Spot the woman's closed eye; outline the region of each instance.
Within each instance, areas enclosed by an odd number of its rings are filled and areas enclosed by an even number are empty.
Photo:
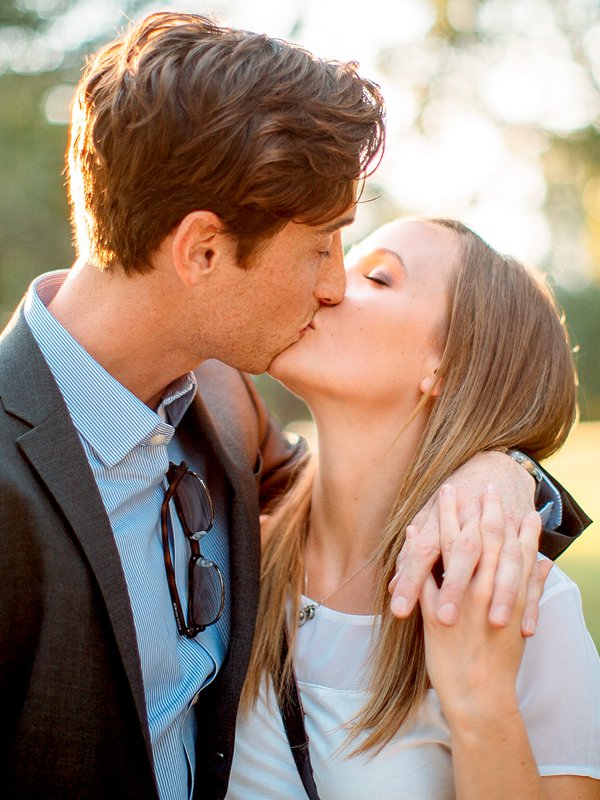
[[[387,273],[377,272],[376,273],[364,274],[363,275],[366,279],[375,283],[379,285],[386,286],[391,286],[391,281],[390,277]]]

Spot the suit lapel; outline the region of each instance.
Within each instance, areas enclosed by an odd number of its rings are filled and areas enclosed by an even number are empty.
[[[223,417],[223,407],[231,408],[234,403],[221,384],[220,403],[213,394],[215,384],[210,382],[210,392],[199,385],[199,394],[187,414],[183,423],[189,436],[202,437],[204,446],[209,449],[222,466],[229,484],[231,495],[229,510],[230,577],[232,600],[231,639],[236,648],[230,649],[228,661],[232,658],[236,663],[238,655],[244,659],[251,646],[258,599],[260,561],[258,493],[247,454],[244,450],[239,431]]]
[[[110,618],[115,638],[129,682],[150,757],[151,753],[143,685],[132,613],[123,570],[111,527],[90,467],[60,392],[35,341],[22,317],[15,315],[0,343],[0,396],[7,412],[27,423],[30,429],[18,438],[17,443],[24,456],[61,509],[82,549],[93,573]]]

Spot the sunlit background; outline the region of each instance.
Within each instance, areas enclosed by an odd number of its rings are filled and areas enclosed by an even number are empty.
[[[600,3],[596,0],[254,0],[149,4],[124,0],[15,0],[0,0],[0,320],[5,321],[33,276],[45,270],[67,266],[73,260],[62,171],[69,103],[86,55],[149,10],[172,8],[212,15],[222,22],[293,40],[326,57],[359,61],[362,73],[380,83],[388,107],[388,145],[382,165],[368,183],[356,224],[345,239],[348,245],[394,215],[413,214],[456,216],[472,226],[495,246],[545,270],[564,308],[578,355],[582,420],[600,420]],[[552,467],[592,515],[600,519],[600,425],[585,422]],[[600,643],[600,546],[593,527],[560,563],[579,579],[596,640]],[[264,379],[260,386],[284,424],[305,413],[303,407]]]

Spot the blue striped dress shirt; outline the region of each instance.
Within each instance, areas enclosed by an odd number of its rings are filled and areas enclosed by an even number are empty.
[[[225,657],[230,635],[230,593],[228,587],[224,613],[218,621],[192,640],[178,634],[167,583],[162,549],[160,513],[169,461],[185,460],[207,480],[215,507],[215,524],[202,543],[203,552],[218,564],[229,588],[229,561],[225,480],[218,465],[204,462],[199,441],[197,451],[187,453],[177,438],[176,428],[196,394],[196,382],[191,372],[168,386],[158,409],[153,411],[115,379],[79,345],[46,309],[68,273],[62,270],[41,276],[30,287],[24,305],[25,318],[59,387],[91,467],[111,525],[123,568],[132,609],[142,673],[156,777],[161,800],[188,800],[193,790],[195,758],[195,715],[192,708],[200,690],[213,680]],[[176,514],[172,513],[177,584],[184,607],[187,599],[187,570],[189,547]]]

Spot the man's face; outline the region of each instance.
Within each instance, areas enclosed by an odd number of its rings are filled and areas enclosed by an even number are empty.
[[[342,300],[345,288],[345,278],[341,237],[341,228],[353,222],[354,212],[353,208],[331,223],[315,226],[291,222],[274,236],[264,242],[250,258],[247,268],[243,269],[232,263],[221,296],[228,299],[222,305],[219,323],[218,358],[232,366],[254,373],[264,372],[276,355],[301,338],[321,304],[334,305]]]

